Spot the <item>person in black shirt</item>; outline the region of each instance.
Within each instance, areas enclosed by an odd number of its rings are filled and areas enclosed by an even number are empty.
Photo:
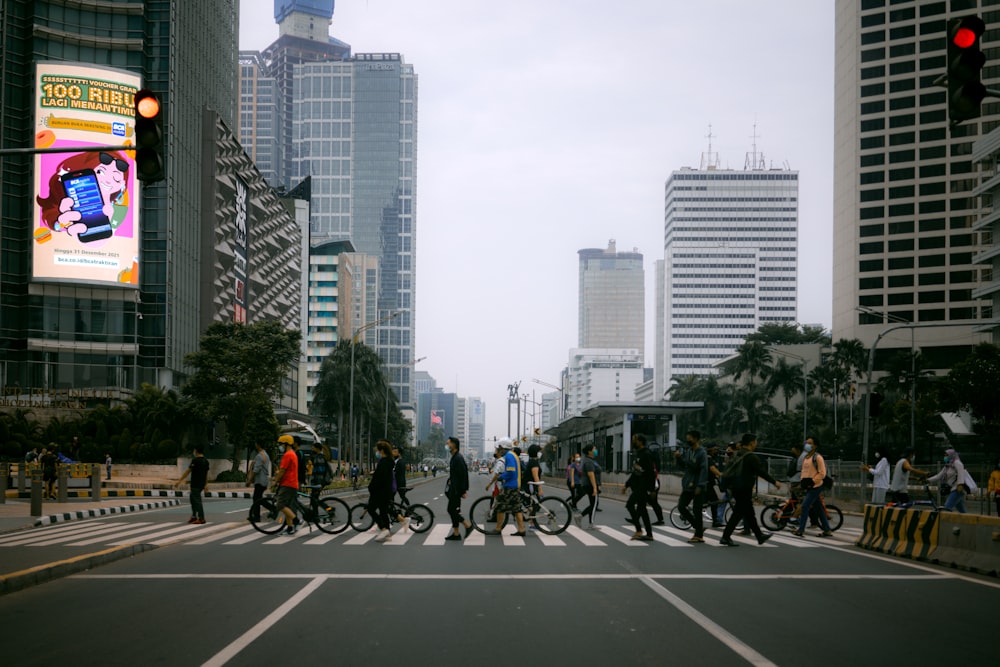
[[[630,440],[635,453],[631,475],[626,483],[631,492],[626,504],[626,508],[636,529],[631,539],[645,541],[653,541],[652,529],[647,507],[649,493],[654,490],[655,480],[655,470],[653,461],[650,453],[646,446],[646,437],[641,434],[634,434]]]
[[[393,466],[391,452],[391,444],[383,440],[376,443],[376,454],[377,462],[368,487],[370,496],[369,501],[369,509],[379,529],[379,533],[374,540],[383,543],[391,538],[390,531],[391,519],[389,512],[392,499]]]
[[[522,476],[523,484],[522,489],[540,497],[544,496],[541,486],[537,484],[541,481],[541,466],[538,457],[541,450],[540,446],[536,444],[532,444],[527,451],[529,457]],[[535,483],[534,487],[530,483]]]
[[[198,524],[206,524],[202,495],[207,488],[207,481],[209,470],[209,462],[204,456],[204,445],[194,445],[194,455],[189,466],[174,486],[179,486],[190,473],[191,478],[190,485],[190,501],[192,509],[192,516],[187,523]]]
[[[730,538],[741,521],[756,536],[758,543],[762,545],[770,538],[772,534],[763,534],[756,520],[752,503],[753,489],[759,476],[780,489],[780,484],[770,476],[754,452],[757,445],[756,435],[745,432],[741,441],[743,452],[735,456],[729,465],[741,465],[741,476],[728,491],[734,495],[735,508],[724,530],[720,543],[727,546],[740,546]]]
[[[459,439],[453,436],[447,439],[447,446],[451,454],[448,479],[446,483],[445,495],[447,499],[447,511],[452,522],[452,533],[444,539],[451,541],[460,541],[462,537],[459,531],[459,524],[464,525],[466,538],[471,532],[473,525],[461,515],[461,500],[466,497],[469,486],[469,478],[467,465],[459,450],[460,446]]]

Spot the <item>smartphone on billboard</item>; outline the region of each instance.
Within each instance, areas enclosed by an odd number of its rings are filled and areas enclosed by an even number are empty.
[[[81,169],[64,174],[60,178],[67,196],[74,200],[74,209],[82,215],[80,222],[86,224],[87,230],[77,236],[79,240],[86,243],[109,238],[113,232],[109,219],[102,210],[105,204],[98,180],[93,170],[89,169]]]

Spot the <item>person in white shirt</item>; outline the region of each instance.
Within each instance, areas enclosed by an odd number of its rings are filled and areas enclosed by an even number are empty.
[[[888,458],[876,450],[875,457],[877,462],[874,467],[866,464],[862,464],[861,469],[865,470],[873,477],[872,504],[879,505],[883,505],[890,485],[890,466]]]

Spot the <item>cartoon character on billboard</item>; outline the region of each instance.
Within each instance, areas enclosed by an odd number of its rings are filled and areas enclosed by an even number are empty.
[[[76,153],[63,160],[53,172],[49,180],[47,197],[38,196],[37,201],[41,210],[40,226],[35,231],[36,242],[45,242],[53,232],[65,232],[82,243],[93,243],[109,239],[126,218],[129,208],[128,179],[130,164],[120,152],[110,151]]]

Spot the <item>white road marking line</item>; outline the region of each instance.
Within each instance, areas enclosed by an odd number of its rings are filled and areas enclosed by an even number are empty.
[[[315,577],[310,583],[250,629],[227,646],[221,651],[204,663],[202,667],[221,667],[237,655],[254,641],[265,634],[270,628],[283,619],[297,606],[319,588],[327,580],[322,577]]]
[[[46,539],[60,534],[81,532],[93,527],[103,525],[101,522],[93,522],[86,525],[65,525],[54,528],[46,528],[27,531],[23,533],[17,533],[0,540],[0,547],[15,546],[38,539]]]
[[[776,580],[853,581],[861,580],[882,581],[930,581],[963,578],[950,573],[901,575],[853,574],[745,574],[695,573],[683,574],[661,573],[642,574],[638,573],[590,574],[500,574],[486,572],[475,574],[406,574],[372,573],[262,573],[249,575],[245,573],[236,574],[226,573],[205,574],[189,573],[167,574],[80,574],[69,577],[76,579],[156,580],[177,579],[245,579],[249,576],[261,579],[312,579],[320,577],[332,580],[500,580],[550,580],[554,581],[579,580],[633,580],[645,578],[653,580],[723,580],[771,581]],[[1000,585],[989,582],[977,582],[996,587]]]
[[[416,534],[408,529],[398,531],[392,534],[390,538],[384,542],[385,545],[394,546],[403,546]]]
[[[344,542],[345,545],[353,546],[365,544],[375,538],[379,532],[375,527],[364,532],[360,533]]]
[[[450,525],[444,524],[439,524],[432,527],[430,532],[423,544],[425,546],[442,546],[446,543],[444,538],[452,531]]]
[[[671,539],[664,541],[660,541],[671,546],[680,546],[680,544],[674,544],[672,540],[681,540],[684,546],[697,546],[686,542],[694,536],[694,531],[683,531],[676,528],[664,526],[656,526],[653,531],[659,531],[667,534]],[[719,547],[723,546],[712,536],[703,536],[705,539],[705,544],[712,547]]]
[[[465,546],[472,546],[474,547],[486,545],[486,535],[479,531],[473,530],[471,534],[462,541]],[[449,526],[445,526],[446,528],[450,528]]]
[[[529,531],[529,534],[534,533],[545,546],[566,546],[566,543],[562,539],[555,535],[546,534],[540,531]]]
[[[344,535],[342,531],[341,533],[334,534],[320,533],[318,536],[312,537],[303,543],[306,545],[314,546],[326,544]]]
[[[646,542],[636,540],[632,540],[630,535],[606,526],[598,526],[598,530],[605,535],[627,546],[634,547],[643,547],[648,546]]]
[[[155,539],[160,539],[181,532],[189,531],[194,527],[191,523],[181,526],[172,528],[148,535],[146,535],[141,538],[143,542],[148,543],[156,544]],[[127,544],[134,542],[132,535],[125,538],[107,543],[112,546]]]
[[[647,576],[643,576],[638,579],[654,592],[714,637],[752,665],[763,667],[776,667],[775,664],[743,642],[673,593],[651,579]]]
[[[223,543],[226,545],[243,545],[269,536],[254,529],[253,531],[242,537],[229,541]]]
[[[567,529],[565,533],[579,541],[586,546],[591,547],[604,547],[608,546],[606,543],[592,535],[590,531],[586,531],[571,524]]]
[[[504,546],[525,546],[524,537],[514,535],[508,532],[504,532],[501,537]]]
[[[87,546],[92,544],[101,543],[111,539],[116,539],[158,529],[163,524],[150,524],[143,522],[136,524],[120,525],[111,530],[105,529],[96,537],[69,543],[65,546]]]
[[[193,526],[187,531],[179,531],[173,535],[155,540],[149,543],[159,546],[162,546],[174,543],[189,538],[192,534],[211,533],[216,533],[220,531],[225,531],[237,524],[227,522],[225,523],[214,523],[210,524],[206,527],[201,525]]]
[[[107,526],[102,526],[95,530],[85,529],[63,534],[55,538],[25,542],[23,546],[33,547],[54,545],[68,542],[93,535],[100,535],[99,540],[107,539],[109,533],[115,532],[115,527]],[[128,529],[127,525],[121,528]],[[142,523],[138,525],[146,525],[146,523]]]
[[[258,532],[248,523],[236,524],[224,531],[218,532],[199,539],[187,542],[188,545],[201,545],[208,544],[213,542],[225,540],[250,531]]]

